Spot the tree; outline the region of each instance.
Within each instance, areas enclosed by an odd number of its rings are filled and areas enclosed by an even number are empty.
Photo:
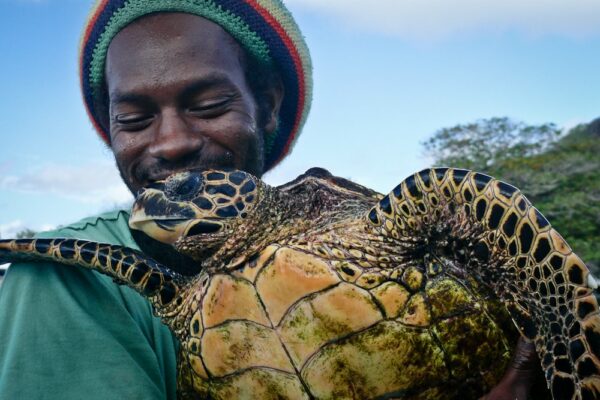
[[[530,126],[504,118],[494,118],[449,128],[441,129],[423,144],[427,153],[434,158],[437,165],[475,169],[517,186],[549,220],[596,274],[600,273],[600,213],[600,141],[599,133],[600,119],[588,124],[579,125],[558,139],[559,131],[554,124]]]
[[[526,157],[539,154],[549,149],[559,136],[560,131],[554,124],[550,123],[539,125],[527,125],[522,122],[517,122],[505,117],[495,117],[488,119],[482,119],[472,123],[441,129],[426,141],[422,143],[427,154],[433,157],[435,165],[465,168],[485,172],[493,165],[498,165],[504,161],[517,157]]]
[[[22,230],[18,232],[17,231],[16,238],[19,239],[33,238],[33,237],[37,232],[28,228],[26,228]]]

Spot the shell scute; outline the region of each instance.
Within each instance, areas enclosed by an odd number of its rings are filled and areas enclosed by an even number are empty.
[[[202,316],[205,328],[209,328],[220,324],[224,321],[242,319],[252,321],[265,326],[270,326],[270,322],[261,304],[254,287],[246,281],[241,279],[236,279],[228,275],[219,274],[212,277],[202,304]]]
[[[465,288],[450,278],[445,278],[429,281],[425,290],[431,309],[432,318],[436,319],[441,319],[453,315],[459,315],[468,310],[474,310],[476,306],[475,301],[472,294]]]
[[[263,368],[252,368],[232,375],[225,378],[217,379],[206,398],[218,400],[245,399],[278,400],[284,399],[297,400],[308,399],[310,398],[297,376],[280,371]]]
[[[411,328],[394,321],[384,321],[368,329],[357,333],[335,343],[329,344],[311,358],[302,370],[301,374],[309,389],[317,399],[364,399],[373,398],[395,392],[400,393],[415,389],[415,382],[431,382],[433,387],[440,378],[449,375],[443,359],[443,353],[429,333],[425,330]],[[427,363],[415,363],[414,358],[417,353]]]
[[[434,326],[433,331],[440,342],[445,354],[453,377],[459,380],[465,380],[475,371],[479,371],[481,376],[488,385],[494,384],[501,377],[511,358],[512,346],[507,343],[504,330],[489,318],[485,313],[472,312],[462,314],[460,318],[450,317],[441,321]]]
[[[372,293],[382,306],[386,314],[386,317],[393,319],[399,316],[400,313],[404,308],[410,296],[408,290],[401,285],[395,282],[386,282],[380,286],[371,290]]]
[[[420,327],[428,327],[431,323],[431,316],[430,307],[421,293],[417,293],[410,298],[405,308],[397,320],[406,325]]]
[[[287,248],[281,248],[271,263],[263,268],[256,281],[256,288],[270,318],[274,325],[278,325],[289,308],[297,301],[303,297],[330,287],[340,282],[340,278],[333,272],[328,263],[312,255],[299,251]]]
[[[207,329],[203,336],[201,346],[202,358],[210,374],[217,377],[221,377],[247,368],[258,367],[270,368],[293,374],[294,369],[276,333],[273,329],[247,321],[229,321],[224,324],[214,328]]]
[[[310,298],[305,299],[287,313],[278,330],[281,337],[297,367],[301,368],[307,358],[326,343],[366,328],[381,320],[383,316],[367,291],[347,283],[342,283],[337,286]]]

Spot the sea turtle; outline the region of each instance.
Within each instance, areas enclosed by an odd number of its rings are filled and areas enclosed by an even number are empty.
[[[600,399],[600,313],[593,291],[598,285],[586,267],[553,228],[516,188],[483,174],[460,169],[436,168],[417,172],[384,196],[315,168],[288,185],[275,188],[242,171],[195,171],[176,174],[143,190],[137,197],[129,225],[174,248],[197,261],[198,271],[188,276],[174,271],[139,252],[117,246],[71,239],[0,240],[0,261],[47,258],[97,270],[138,291],[152,302],[155,311],[181,341],[178,375],[179,397],[210,399],[245,398],[267,399],[476,398],[497,382],[506,366],[518,334],[534,341],[547,382],[555,399]]]

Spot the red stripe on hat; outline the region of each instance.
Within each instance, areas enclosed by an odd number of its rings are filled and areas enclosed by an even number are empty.
[[[108,145],[111,143],[108,135],[105,131],[100,125],[100,123],[96,120],[92,114],[90,109],[89,108],[86,103],[86,105],[85,109],[88,116],[92,123],[93,127],[99,135],[104,142]]]
[[[86,29],[84,32],[82,42],[81,41],[82,48],[80,52],[80,66],[83,67],[83,58],[85,53],[84,49],[89,39],[89,37],[100,15],[105,8],[109,0],[102,0],[97,7],[96,10],[89,18]]]
[[[84,65],[85,47],[87,44],[92,31],[94,28],[99,17],[104,10],[109,0],[101,0],[101,1],[96,8],[93,14],[89,17],[87,25],[82,37],[79,61],[80,71],[80,84],[82,88],[85,77]],[[103,140],[108,144],[111,142],[107,134],[93,115],[89,107],[90,107],[84,99],[84,103],[86,112],[93,125],[94,128]]]
[[[273,164],[274,165],[280,162],[289,151],[289,149],[297,133],[301,120],[305,102],[305,78],[304,69],[301,62],[301,58],[292,40],[281,25],[270,13],[255,0],[246,0],[247,3],[256,9],[259,14],[264,18],[269,25],[278,32],[291,55],[295,66],[299,76],[298,82],[299,90],[298,107],[292,131],[280,155]]]

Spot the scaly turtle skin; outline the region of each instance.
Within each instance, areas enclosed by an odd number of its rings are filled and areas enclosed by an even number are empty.
[[[456,169],[426,169],[406,179],[386,197],[316,169],[282,188],[272,188],[242,171],[212,171],[180,173],[147,189],[137,198],[129,225],[197,260],[201,272],[190,277],[174,272],[138,252],[120,247],[69,239],[0,241],[0,261],[47,258],[98,270],[137,290],[151,301],[157,313],[181,341],[178,384],[181,398],[253,398],[260,399],[475,398],[496,384],[507,364],[516,339],[510,319],[520,334],[534,342],[554,399],[600,399],[600,314],[593,291],[598,285],[584,264],[546,220],[516,188],[482,174]]]

